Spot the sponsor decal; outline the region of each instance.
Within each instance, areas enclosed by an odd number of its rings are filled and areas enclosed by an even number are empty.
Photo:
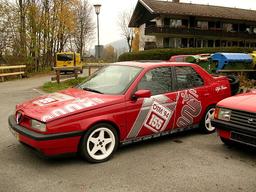
[[[129,133],[128,134],[127,139],[134,138],[136,138],[138,135],[143,126],[144,126],[151,130],[155,132],[158,132],[165,129],[176,107],[176,102],[169,99],[167,96],[163,95],[157,95],[149,98],[145,98],[142,105],[139,113]],[[153,108],[153,104],[155,104],[154,109]],[[158,106],[158,110],[156,109]]]
[[[39,106],[43,106],[59,101],[65,101],[74,99],[74,97],[64,94],[60,93],[54,93],[49,95],[45,98],[44,98],[34,101],[33,104],[35,104]]]
[[[155,101],[154,101],[146,118],[144,122],[144,126],[151,130],[151,131],[156,132],[163,131],[166,127],[169,121],[173,114],[173,111],[172,111]]]
[[[199,97],[196,90],[192,89],[188,90],[187,90],[181,93],[181,97],[183,106],[181,111],[181,115],[178,119],[177,122],[177,126],[180,127],[186,127],[193,124],[193,121],[195,117],[199,116],[202,110],[202,108],[201,101],[197,99]]]
[[[227,88],[228,87],[221,85],[223,86],[216,87],[215,90],[217,93],[221,91],[222,90],[226,90]]]
[[[159,95],[144,99],[142,106],[138,115],[127,137],[127,142],[139,140],[143,138],[137,138],[143,126],[155,133],[150,138],[181,131],[185,129],[189,129],[193,128],[194,118],[199,116],[202,110],[201,100],[199,100],[199,96],[196,90],[191,89],[187,90],[177,93],[175,101],[171,100],[167,96],[163,95]],[[177,103],[181,98],[181,104],[182,108],[181,111],[181,115],[178,119],[176,124],[177,124],[178,129],[165,130],[176,109]]]
[[[98,98],[85,98],[83,99],[77,99],[75,100],[71,103],[67,104],[60,108],[56,109],[55,109],[48,114],[44,115],[41,119],[41,121],[45,122],[57,117],[70,113],[86,108],[99,104],[104,103],[104,102],[102,99]]]

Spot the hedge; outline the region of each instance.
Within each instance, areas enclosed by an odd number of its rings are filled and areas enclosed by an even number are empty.
[[[141,60],[169,60],[170,57],[174,55],[198,54],[205,53],[227,52],[231,52],[248,53],[252,52],[255,49],[251,48],[233,47],[219,47],[211,48],[207,47],[209,48],[182,48],[162,49],[155,49],[142,51],[136,52],[128,52],[121,55],[119,57],[118,61],[122,61]]]

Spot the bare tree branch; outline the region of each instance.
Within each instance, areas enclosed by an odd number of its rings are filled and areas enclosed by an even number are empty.
[[[121,36],[125,38],[127,42],[129,48],[129,52],[131,52],[132,43],[133,39],[133,29],[128,27],[133,11],[133,9],[132,9],[128,11],[124,11],[119,14],[118,26],[119,26],[121,34]]]

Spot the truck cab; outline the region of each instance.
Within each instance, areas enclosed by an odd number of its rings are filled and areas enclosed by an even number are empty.
[[[64,68],[60,70],[63,72],[72,71],[74,71],[75,66],[76,67],[78,67],[78,69],[81,73],[82,71],[82,65],[80,55],[79,53],[71,52],[60,52],[56,54],[56,67],[60,68]]]

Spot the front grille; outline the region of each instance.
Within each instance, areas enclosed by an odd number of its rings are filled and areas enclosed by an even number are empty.
[[[239,142],[244,143],[255,146],[256,148],[256,137],[252,137],[247,135],[234,132],[232,132],[231,135],[231,139]]]
[[[231,114],[230,123],[237,125],[254,129],[256,129],[256,114],[254,113],[252,113],[241,111],[232,110]]]

